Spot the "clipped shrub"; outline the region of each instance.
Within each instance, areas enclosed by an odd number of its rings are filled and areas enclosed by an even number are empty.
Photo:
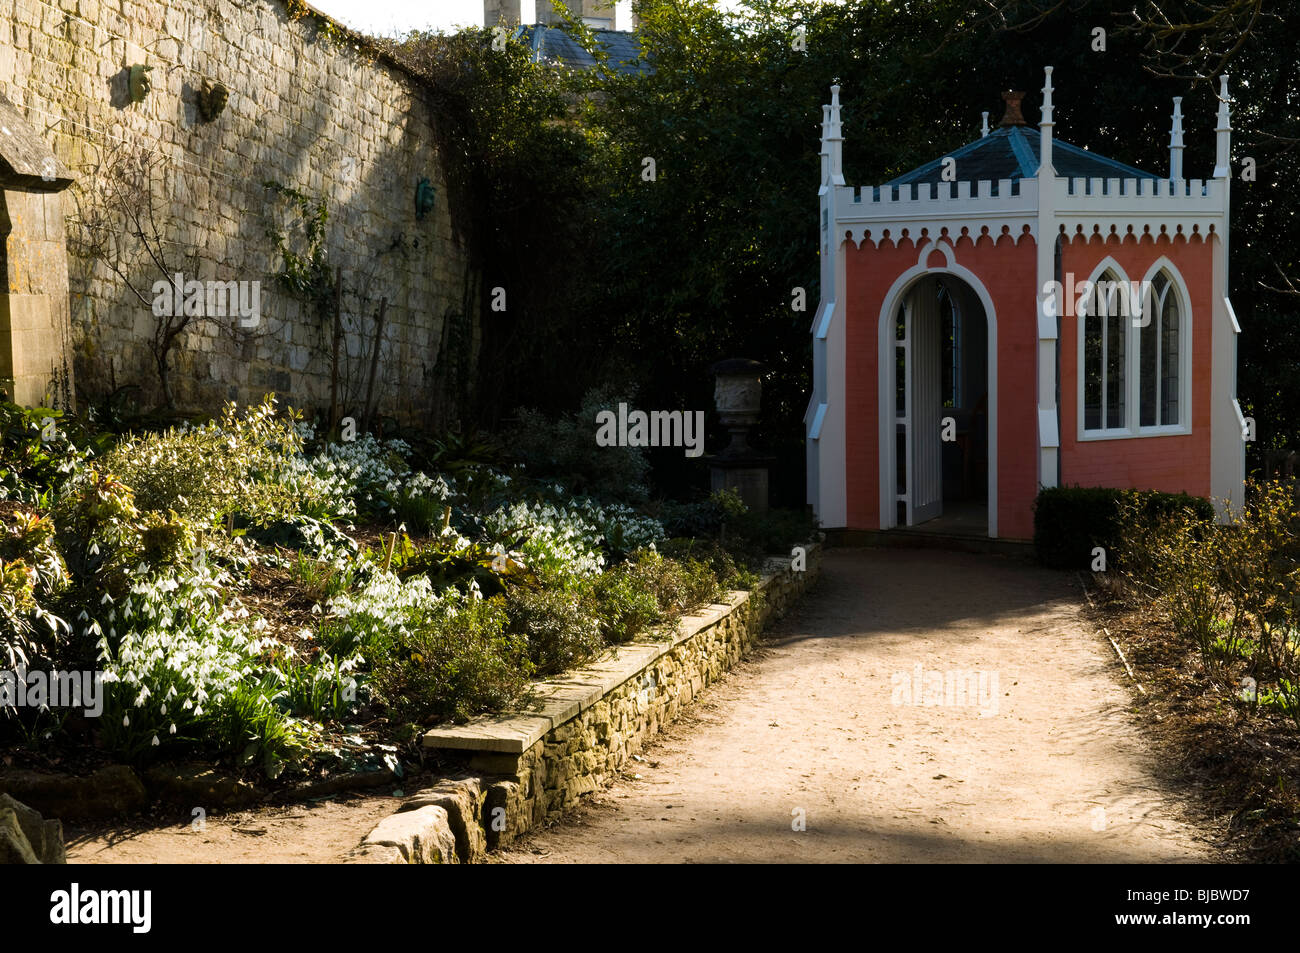
[[[668,559],[655,550],[641,550],[614,571],[626,576],[637,586],[652,594],[661,612],[674,614],[687,612],[718,600],[723,593],[717,579],[708,564],[692,559]]]
[[[532,671],[524,638],[507,630],[507,612],[502,598],[483,599],[472,593],[467,595],[452,593],[410,621],[407,631],[395,639],[389,651],[381,654],[373,663],[370,684],[373,699],[390,709],[390,718],[429,725],[444,720],[464,721],[481,712],[505,709],[522,695]]]
[[[713,539],[689,538],[681,537],[666,540],[656,547],[665,557],[680,560],[692,560],[707,564],[724,590],[753,588],[759,581],[758,575],[752,570],[738,566],[735,559],[725,546]]]
[[[666,617],[660,606],[656,594],[647,584],[643,574],[636,574],[621,564],[596,578],[591,586],[602,637],[606,643],[613,645],[625,643],[650,632]]]
[[[1034,544],[1038,562],[1051,568],[1066,569],[1087,569],[1092,565],[1094,548],[1101,547],[1106,551],[1109,569],[1115,567],[1125,529],[1123,513],[1129,513],[1129,520],[1156,521],[1188,511],[1197,522],[1208,523],[1215,519],[1214,506],[1206,499],[1185,494],[1109,488],[1070,486],[1047,488],[1040,491],[1034,505]]]
[[[601,624],[593,602],[582,587],[533,589],[520,586],[510,590],[506,598],[511,630],[526,639],[528,653],[538,676],[549,676],[583,664],[596,657],[604,649]]]

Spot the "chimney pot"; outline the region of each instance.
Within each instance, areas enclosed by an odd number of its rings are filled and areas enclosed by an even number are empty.
[[[999,124],[1000,127],[1021,126],[1028,126],[1027,122],[1022,114],[1021,103],[1025,95],[1024,91],[1007,91],[1002,93],[1002,97],[1006,105],[1006,110]]]

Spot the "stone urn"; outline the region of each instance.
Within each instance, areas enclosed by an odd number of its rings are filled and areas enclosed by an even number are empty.
[[[772,458],[760,454],[749,446],[749,432],[760,420],[762,386],[761,376],[767,368],[758,361],[741,358],[733,358],[717,362],[710,368],[715,377],[715,402],[720,421],[729,432],[730,442],[722,451],[710,457],[712,490],[735,489],[751,511],[762,513],[768,509],[768,473]]]
[[[759,422],[762,387],[761,375],[766,368],[760,362],[741,358],[722,360],[711,367],[715,377],[715,404],[721,421],[730,434],[730,444],[718,455],[729,457],[741,456],[749,453],[748,431]]]

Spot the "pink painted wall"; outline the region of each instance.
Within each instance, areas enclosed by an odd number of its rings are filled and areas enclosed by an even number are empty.
[[[1023,235],[1018,243],[1006,232],[995,239],[991,235],[939,239],[954,250],[954,263],[975,273],[994,302],[997,343],[999,376],[997,397],[998,535],[1005,538],[1030,539],[1033,532],[1032,504],[1037,492],[1036,329],[1036,246],[1031,236]],[[898,276],[917,264],[919,248],[906,234],[896,243],[889,238],[846,245],[846,455],[847,523],[850,528],[876,529],[882,524],[879,509],[878,324],[885,295]],[[943,264],[943,256],[932,251],[927,266]]]
[[[1087,281],[1099,263],[1109,256],[1125,271],[1128,280],[1140,281],[1159,258],[1166,256],[1180,273],[1190,295],[1192,338],[1192,430],[1191,434],[1082,441],[1078,440],[1078,319],[1071,314],[1061,318],[1061,484],[1066,485],[1119,487],[1180,492],[1210,496],[1212,285],[1212,245],[1194,233],[1190,240],[1182,235],[1120,239],[1113,234],[1105,243],[1097,236],[1076,236],[1062,248],[1062,272],[1074,272],[1076,282]]]

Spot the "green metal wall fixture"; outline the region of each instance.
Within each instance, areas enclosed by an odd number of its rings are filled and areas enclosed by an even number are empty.
[[[415,196],[416,214],[418,219],[422,219],[434,209],[436,191],[427,178],[422,178],[417,185]]]

